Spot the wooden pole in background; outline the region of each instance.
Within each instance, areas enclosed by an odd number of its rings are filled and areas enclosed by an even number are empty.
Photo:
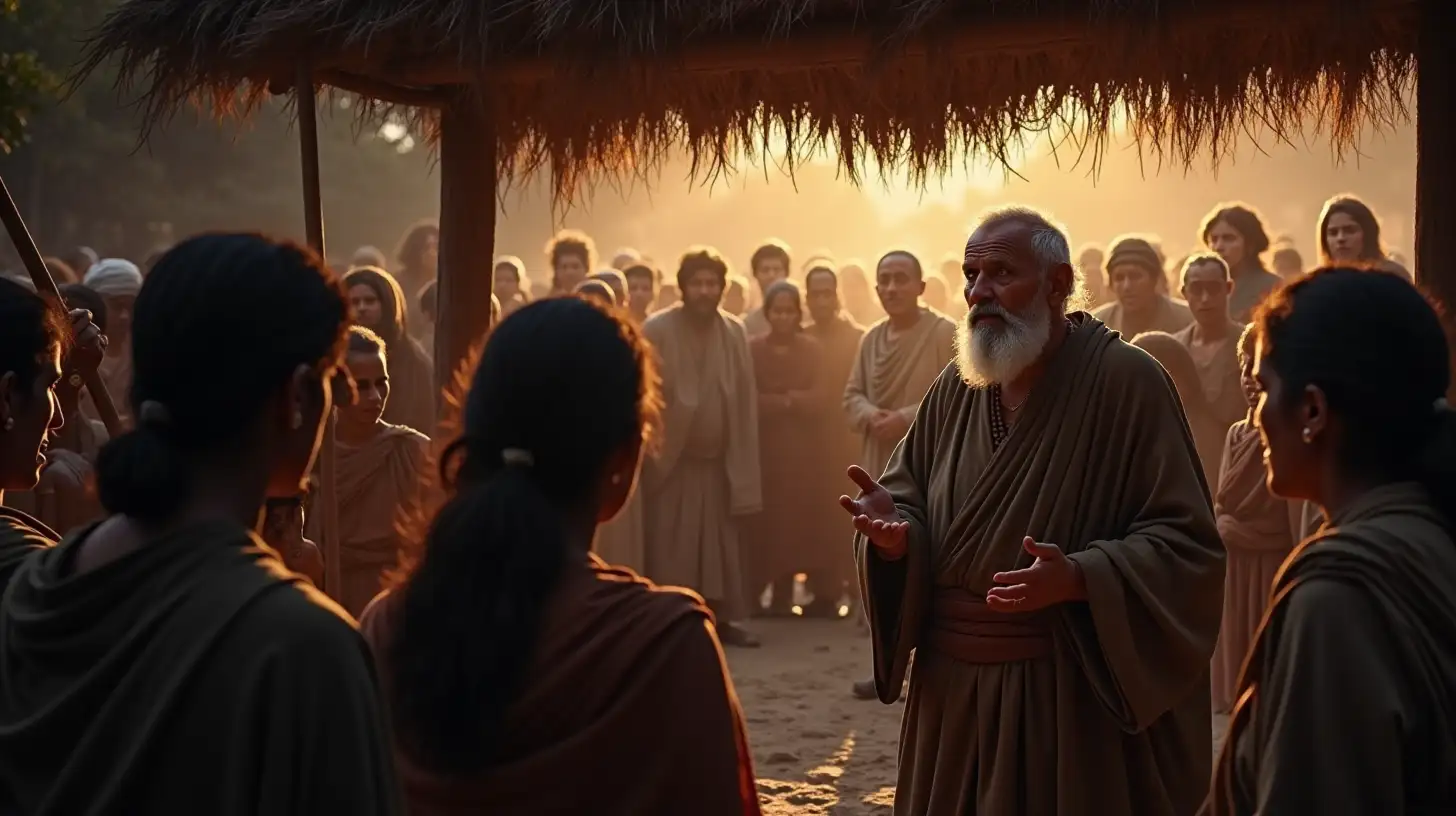
[[[0,218],[39,295],[52,297],[64,307],[65,303],[15,203],[2,179],[0,179]],[[98,372],[90,371],[85,374],[85,384],[99,415],[111,438],[115,438],[125,432],[111,397]]]
[[[305,63],[299,67],[295,87],[300,143],[306,237],[310,247],[327,260],[322,206],[317,123],[317,100],[310,67]],[[324,563],[324,592],[341,603],[343,599],[341,573],[335,447],[335,423],[332,411],[324,418],[325,430],[318,458],[320,488],[318,500],[313,506],[314,512],[321,513],[323,542],[319,542]]]

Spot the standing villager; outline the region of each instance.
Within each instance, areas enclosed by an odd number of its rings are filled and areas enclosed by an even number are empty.
[[[841,266],[838,273],[844,309],[855,322],[862,326],[871,326],[884,317],[883,311],[875,301],[868,277],[862,264],[858,262],[852,261]]]
[[[453,494],[432,523],[422,558],[404,582],[371,605],[362,620],[393,703],[397,755],[413,815],[585,813],[628,816],[757,816],[759,808],[742,716],[707,607],[690,591],[657,586],[600,560],[590,550],[596,525],[617,513],[633,490],[642,453],[659,421],[660,400],[650,350],[636,326],[578,298],[561,298],[529,304],[510,316],[489,336],[465,405],[463,434],[445,453]],[[593,421],[583,423],[580,406],[593,405]]]
[[[622,508],[612,519],[601,523],[597,528],[594,551],[605,563],[629,569],[640,574],[646,574],[646,558],[644,536],[642,503],[635,490]],[[622,286],[621,298],[627,297],[625,276],[615,270],[602,270],[576,286],[577,294],[607,309],[613,309],[623,303],[613,285]]]
[[[507,315],[530,300],[530,294],[526,286],[526,270],[523,262],[516,256],[504,255],[496,259],[493,271],[493,293],[502,304],[502,312]]]
[[[770,333],[750,342],[757,395],[763,508],[751,521],[746,553],[749,599],[756,599],[766,587],[772,587],[773,612],[785,614],[793,602],[794,575],[802,571],[823,580],[823,550],[834,543],[834,530],[824,525],[825,515],[812,512],[823,482],[817,428],[824,420],[823,389],[817,384],[822,370],[822,352],[817,342],[802,331],[803,311],[800,290],[792,281],[782,280],[770,285],[765,293],[763,311],[770,325]],[[838,601],[843,587],[822,586],[815,599],[832,605]]]
[[[1272,263],[1275,274],[1285,281],[1291,280],[1300,276],[1304,273],[1304,263],[1301,255],[1295,247],[1286,245],[1278,248],[1272,253]]]
[[[1456,511],[1456,418],[1445,400],[1451,379],[1448,341],[1436,311],[1412,285],[1400,278],[1355,268],[1321,268],[1275,292],[1255,316],[1258,338],[1254,374],[1260,394],[1255,421],[1266,447],[1268,486],[1274,495],[1317,503],[1330,521],[1291,553],[1275,579],[1270,606],[1247,657],[1205,815],[1456,813],[1456,544],[1451,533]]]
[[[1232,286],[1227,267],[1218,255],[1210,253],[1197,253],[1185,260],[1180,276],[1182,293],[1193,315],[1193,322],[1174,335],[1187,349],[1196,367],[1198,376],[1212,419],[1226,429],[1247,414],[1247,406],[1241,382],[1241,372],[1237,347],[1244,325],[1230,318],[1228,304]]]
[[[16,283],[0,279],[0,597],[19,563],[34,550],[55,545],[60,539],[49,525],[14,507],[5,506],[7,491],[30,491],[36,488],[47,465],[48,446],[63,426],[66,405],[74,406],[82,373],[98,368],[106,341],[85,311],[72,312],[70,327],[59,307]],[[6,800],[0,789],[0,804]]]
[[[1083,286],[1087,308],[1095,309],[1111,301],[1113,296],[1109,293],[1109,284],[1105,267],[1105,254],[1100,246],[1089,244],[1082,247],[1077,256],[1077,271]]]
[[[615,294],[609,285],[601,280],[589,278],[578,284],[573,290],[573,294],[593,302],[604,308],[610,309],[615,307],[617,303]]]
[[[632,319],[641,325],[653,311],[661,282],[661,273],[653,266],[643,263],[630,265],[623,273],[628,286],[627,310]]]
[[[571,294],[595,266],[596,256],[595,244],[589,236],[576,230],[562,230],[555,235],[547,245],[545,250],[552,272],[550,293],[555,294]]]
[[[711,248],[688,250],[679,263],[677,281],[684,303],[651,316],[642,330],[660,356],[665,406],[662,445],[642,469],[647,573],[661,583],[691,587],[705,597],[721,621],[720,634],[727,645],[758,646],[757,638],[737,623],[747,614],[740,532],[742,520],[762,510],[756,392],[748,343],[741,321],[718,310],[728,275],[726,262]]]
[[[1261,256],[1270,248],[1270,241],[1261,218],[1250,206],[1240,203],[1219,204],[1205,219],[1200,229],[1200,238],[1203,245],[1223,258],[1234,284],[1229,300],[1230,318],[1240,323],[1249,323],[1253,311],[1280,282],[1280,278],[1265,268]]]
[[[108,330],[108,346],[99,371],[123,425],[129,427],[134,424],[130,409],[129,393],[132,377],[132,356],[130,352],[134,304],[143,284],[143,276],[135,264],[123,259],[109,258],[98,262],[87,271],[83,284],[102,297],[107,306]],[[82,406],[88,418],[100,418],[88,395],[83,397]]]
[[[1227,553],[1227,565],[1222,623],[1212,662],[1212,699],[1215,712],[1226,713],[1232,709],[1240,668],[1267,607],[1274,578],[1288,554],[1302,536],[1300,514],[1303,505],[1273,495],[1268,488],[1264,464],[1265,447],[1253,420],[1259,393],[1253,377],[1256,333],[1251,325],[1241,336],[1238,350],[1247,409],[1246,417],[1233,425],[1227,434],[1214,497],[1216,522]]]
[[[432,362],[428,352],[408,333],[404,299],[400,285],[387,271],[374,268],[351,269],[343,278],[356,323],[383,338],[390,365],[392,399],[386,405],[384,418],[386,422],[427,433],[435,428],[437,421],[436,389]]]
[[[133,403],[139,427],[109,442],[98,461],[99,491],[110,518],[22,562],[0,607],[0,808],[38,816],[116,813],[300,814],[390,814],[400,812],[388,738],[368,649],[343,611],[284,566],[254,532],[267,496],[296,495],[316,455],[347,320],[347,303],[336,278],[311,251],[251,235],[216,234],[186,240],[161,258],[135,306]]]
[[[955,324],[943,315],[920,305],[925,283],[920,261],[911,253],[897,250],[885,254],[877,265],[876,290],[887,317],[870,328],[862,339],[844,396],[844,406],[851,429],[863,437],[861,464],[868,472],[881,473],[893,449],[899,444],[915,415],[923,395],[953,357]]]
[[[415,429],[389,423],[383,418],[393,393],[392,367],[384,340],[364,327],[352,326],[347,337],[345,367],[356,388],[353,402],[341,401],[337,410],[335,458],[341,586],[335,598],[355,618],[380,591],[386,573],[400,563],[409,524],[422,513],[430,439]],[[322,539],[321,513],[308,518],[307,537],[316,541]]]
[[[624,274],[616,269],[604,269],[596,272],[589,276],[588,280],[597,281],[607,286],[611,292],[614,306],[620,306],[625,307],[628,299],[627,282]]]
[[[1334,197],[1325,202],[1320,216],[1317,239],[1321,265],[1368,266],[1377,270],[1398,275],[1409,281],[1413,279],[1409,271],[1390,257],[1381,240],[1381,230],[1379,220],[1369,206],[1355,196],[1346,194]]]
[[[397,269],[390,273],[402,291],[412,296],[438,277],[439,251],[439,227],[436,221],[427,219],[417,222],[407,230],[396,251]],[[425,328],[424,314],[417,310],[414,298],[407,302],[402,301],[407,326]],[[387,271],[387,267],[383,265],[374,265],[378,270]],[[355,267],[364,266],[356,263]]]
[[[1144,238],[1125,236],[1115,240],[1111,246],[1107,263],[1108,281],[1115,300],[1094,310],[1091,315],[1127,340],[1145,332],[1156,331],[1172,334],[1185,329],[1194,319],[1186,304],[1173,299],[1159,289],[1159,281],[1165,281],[1161,257],[1154,245]]]
[[[984,216],[965,247],[970,315],[958,334],[957,362],[937,380],[879,483],[861,468],[851,471],[860,495],[839,499],[854,521],[862,591],[872,627],[876,687],[887,704],[899,695],[912,649],[916,659],[902,731],[895,813],[938,816],[970,813],[1073,816],[1190,814],[1203,796],[1211,764],[1211,722],[1207,678],[1221,607],[1223,552],[1173,385],[1156,363],[1084,313],[1064,313],[1076,285],[1065,235],[1036,211],[1012,207]]]
[[[761,305],[744,316],[744,326],[750,340],[767,335],[771,329],[765,313],[766,307],[766,291],[776,282],[788,279],[792,263],[789,248],[782,241],[770,240],[755,250],[750,259],[750,270],[757,285]]]

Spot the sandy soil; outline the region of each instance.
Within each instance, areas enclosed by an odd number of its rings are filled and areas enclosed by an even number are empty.
[[[755,620],[752,628],[762,636],[763,649],[727,649],[731,672],[746,715],[765,816],[810,816],[820,814],[839,816],[888,816],[891,812],[896,771],[898,735],[903,704],[887,705],[853,699],[849,684],[868,673],[870,645],[850,622],[803,620]],[[1214,719],[1215,746],[1223,733],[1222,717]]]

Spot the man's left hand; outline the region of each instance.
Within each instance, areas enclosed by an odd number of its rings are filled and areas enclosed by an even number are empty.
[[[1061,603],[1085,599],[1085,587],[1080,570],[1055,544],[1039,543],[1029,536],[1023,539],[1023,550],[1036,557],[1034,563],[1025,569],[996,573],[992,578],[999,585],[990,589],[986,597],[987,606],[994,611],[1013,613],[1037,611]]]
[[[875,423],[873,429],[876,436],[884,441],[898,441],[903,438],[909,429],[910,423],[900,412],[887,412],[886,416]]]

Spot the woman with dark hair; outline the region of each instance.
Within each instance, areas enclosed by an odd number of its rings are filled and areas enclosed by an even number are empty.
[[[1346,194],[1331,198],[1324,205],[1320,216],[1317,239],[1322,265],[1368,266],[1377,270],[1397,274],[1411,281],[1410,272],[1389,258],[1381,241],[1381,229],[1378,219],[1369,206],[1355,196]]]
[[[762,313],[769,327],[768,334],[749,341],[757,392],[763,509],[749,521],[749,533],[743,541],[749,599],[756,602],[766,587],[772,587],[772,613],[788,614],[793,603],[794,575],[806,571],[816,582],[812,589],[819,607],[836,608],[845,588],[825,581],[835,553],[846,562],[842,539],[829,524],[839,519],[814,511],[824,480],[820,427],[830,406],[820,385],[823,354],[818,342],[802,330],[804,312],[800,288],[789,279],[771,283],[765,291]],[[826,544],[835,552],[824,558]]]
[[[1263,463],[1265,450],[1253,418],[1259,394],[1253,375],[1257,331],[1251,325],[1240,335],[1237,348],[1243,393],[1247,406],[1247,416],[1233,425],[1227,433],[1213,496],[1216,523],[1227,553],[1223,612],[1218,641],[1212,659],[1212,697],[1214,712],[1227,713],[1233,706],[1239,670],[1268,604],[1270,588],[1280,566],[1299,538],[1301,504],[1276,497],[1268,490]]]
[[[404,295],[399,282],[385,270],[369,267],[351,269],[343,279],[356,323],[383,338],[391,366],[392,398],[385,408],[384,421],[406,427],[428,435],[437,425],[436,392],[433,367],[429,353],[408,333]]]
[[[432,523],[421,558],[402,585],[380,596],[364,615],[363,628],[377,656],[392,705],[398,758],[412,813],[436,816],[465,813],[741,816],[760,812],[743,724],[709,611],[690,591],[655,586],[625,570],[609,567],[590,551],[595,529],[622,509],[634,488],[644,446],[658,424],[661,401],[650,347],[632,323],[580,298],[556,298],[530,303],[509,316],[490,335],[474,375],[463,418],[464,432],[446,451],[442,472],[454,493]]]
[[[1266,269],[1261,257],[1270,247],[1270,240],[1261,218],[1253,208],[1243,203],[1219,204],[1202,222],[1199,235],[1203,246],[1221,256],[1228,267],[1234,287],[1229,299],[1229,312],[1232,320],[1247,324],[1253,311],[1270,291],[1280,284],[1279,277]]]
[[[400,532],[422,512],[422,488],[431,439],[412,428],[391,424],[383,419],[393,392],[392,370],[383,339],[367,329],[355,325],[349,329],[344,364],[354,384],[355,398],[338,406],[336,414],[336,466],[341,590],[336,597],[350,614],[357,616],[381,590],[386,573],[401,563],[403,540]],[[309,517],[308,532],[314,541],[322,538],[318,514]]]
[[[1279,290],[1256,315],[1258,338],[1254,374],[1260,395],[1254,419],[1265,444],[1268,487],[1277,496],[1316,503],[1330,521],[1291,553],[1273,583],[1270,606],[1245,662],[1228,731],[1204,814],[1379,814],[1456,812],[1456,540],[1456,416],[1444,400],[1451,381],[1448,340],[1436,311],[1411,284],[1394,276],[1338,267],[1318,269]]]
[[[367,649],[345,614],[282,564],[255,533],[267,497],[297,494],[317,452],[347,320],[347,305],[336,280],[308,250],[247,234],[223,234],[185,240],[160,261],[136,302],[132,399],[139,425],[104,447],[97,467],[100,498],[111,517],[22,562],[0,607],[0,810],[32,814],[171,813],[245,814],[398,813],[387,734]]]
[[[105,341],[86,311],[73,312],[69,327],[64,314],[51,303],[17,283],[0,278],[0,505],[4,503],[6,491],[29,491],[36,487],[46,464],[48,444],[64,423],[64,404],[74,407],[81,374],[98,366]],[[13,507],[0,506],[0,595],[21,561],[35,549],[53,546],[60,538],[48,525]],[[1,786],[0,805],[6,800]]]
[[[1219,458],[1227,428],[1218,421],[1205,395],[1195,363],[1187,347],[1171,334],[1159,331],[1150,331],[1138,335],[1130,342],[1145,351],[1160,363],[1171,379],[1182,404],[1187,422],[1200,458],[1206,482],[1204,487],[1211,487],[1216,481]]]

